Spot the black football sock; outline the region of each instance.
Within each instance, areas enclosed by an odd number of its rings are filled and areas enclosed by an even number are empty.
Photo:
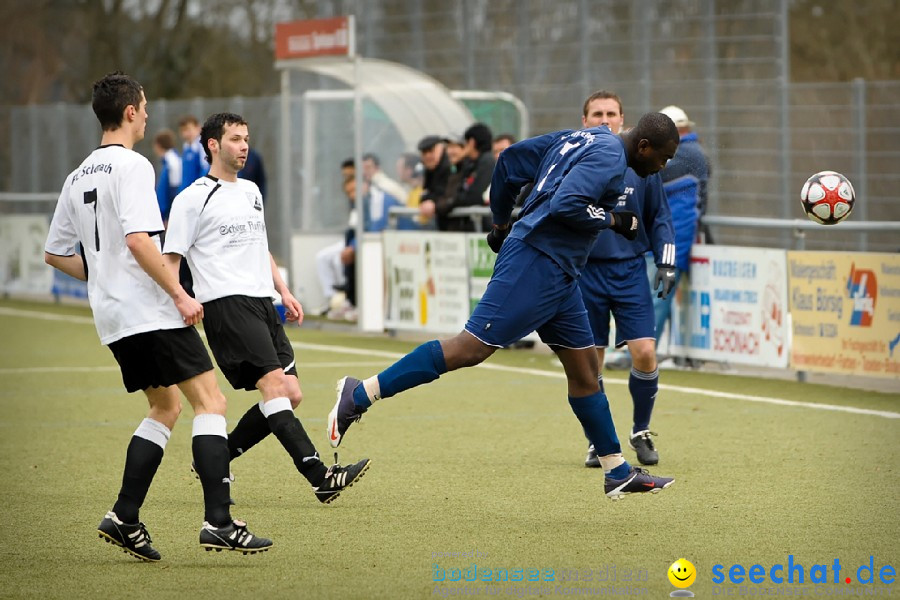
[[[302,425],[293,412],[289,399],[285,397],[270,400],[264,404],[264,408],[266,412],[269,428],[292,458],[298,471],[306,478],[313,487],[318,487],[324,480],[327,470]]]
[[[260,442],[272,432],[261,407],[258,403],[251,407],[241,418],[237,425],[228,436],[228,444],[230,459],[233,460],[241,455]]]
[[[192,447],[195,467],[203,489],[205,512],[205,521],[215,527],[220,527],[231,524],[230,503],[229,457],[225,417],[221,415],[209,414],[196,415],[193,422]]]
[[[164,454],[164,449],[171,432],[164,424],[146,417],[137,428],[128,446],[121,488],[113,510],[120,521],[130,524],[138,523],[139,518],[139,510],[145,499],[149,488]]]

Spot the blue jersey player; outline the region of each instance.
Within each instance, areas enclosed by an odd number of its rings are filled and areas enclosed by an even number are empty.
[[[487,242],[498,255],[492,279],[461,334],[447,340],[426,342],[377,375],[363,381],[347,376],[338,382],[336,404],[329,415],[327,431],[331,445],[337,448],[349,428],[375,402],[438,378],[442,373],[482,363],[499,348],[510,345],[534,330],[557,354],[567,374],[569,404],[598,453],[605,475],[605,492],[612,500],[636,492],[656,492],[670,485],[674,479],[653,476],[642,469],[632,467],[623,458],[606,396],[599,388],[597,355],[577,280],[599,232],[607,228],[634,239],[640,226],[636,215],[627,211],[611,212],[624,190],[624,176],[629,166],[643,178],[658,172],[674,156],[679,140],[673,121],[658,112],[644,115],[634,129],[617,137],[606,127],[556,132],[532,138],[510,146],[501,154],[493,174],[490,197],[493,225]],[[536,181],[519,214],[519,220],[510,229],[510,218],[516,196],[524,184]]]
[[[601,232],[591,251],[579,283],[588,313],[601,371],[599,386],[603,390],[602,371],[605,349],[609,345],[610,313],[616,320],[616,348],[627,345],[632,358],[632,368],[628,383],[633,402],[633,427],[628,441],[642,465],[656,465],[660,459],[650,437],[649,424],[658,388],[658,371],[655,350],[656,335],[653,305],[644,255],[652,250],[657,268],[654,284],[662,298],[668,296],[675,284],[675,249],[672,219],[659,173],[642,179],[630,167],[625,176],[625,192],[618,200],[618,207],[638,214],[642,222],[642,230],[633,241],[607,232]],[[584,128],[605,126],[617,134],[623,126],[624,115],[619,97],[612,92],[601,90],[591,95],[584,103],[582,121]],[[602,466],[592,444],[585,460],[586,467]]]

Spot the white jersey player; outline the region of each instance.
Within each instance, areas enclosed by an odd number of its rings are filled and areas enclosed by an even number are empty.
[[[273,543],[248,533],[245,523],[231,519],[225,417],[226,400],[217,385],[209,357],[194,326],[203,316],[203,307],[186,293],[161,256],[158,235],[163,228],[154,190],[154,172],[149,162],[131,149],[144,135],[147,118],[147,102],[139,82],[117,71],[94,83],[92,107],[103,129],[101,144],[66,180],[55,211],[45,249],[46,263],[88,283],[89,298],[101,343],[108,345],[119,365],[127,391],[143,390],[150,406],[149,414],[136,429],[128,447],[122,485],[117,501],[98,526],[99,536],[145,562],[161,560],[138,514],[163,455],[164,449],[181,409],[180,387],[196,412],[193,424],[193,455],[203,488],[206,520],[199,535],[202,547],[246,552],[264,551]]]
[[[186,258],[192,272],[196,297],[204,306],[204,325],[210,347],[220,369],[234,389],[259,390],[263,400],[249,409],[229,436],[229,450],[232,461],[271,433],[275,435],[322,503],[329,503],[366,472],[368,459],[346,467],[336,465],[326,468],[293,410],[302,399],[292,347],[272,302],[276,291],[280,295],[289,321],[301,321],[303,314],[302,307],[285,284],[269,251],[262,198],[256,184],[236,177],[244,165],[249,151],[249,127],[241,116],[231,113],[218,113],[208,117],[201,130],[201,142],[211,165],[209,173],[179,194],[173,202],[165,244],[165,253],[176,273],[182,257]]]

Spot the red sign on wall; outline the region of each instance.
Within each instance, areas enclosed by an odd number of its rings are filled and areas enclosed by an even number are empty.
[[[351,17],[343,16],[331,18],[306,20],[301,20],[276,24],[276,59],[281,60],[285,59],[306,58],[322,56],[349,56],[352,52],[352,26]]]

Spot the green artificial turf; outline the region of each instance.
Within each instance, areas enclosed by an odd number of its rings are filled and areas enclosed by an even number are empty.
[[[186,405],[141,515],[164,559],[158,564],[142,564],[98,540],[95,527],[116,499],[127,442],[146,411],[142,394],[125,394],[112,354],[100,345],[86,309],[3,301],[0,312],[0,598],[408,598],[472,596],[541,597],[624,595],[661,598],[674,589],[665,575],[669,564],[684,556],[699,570],[692,590],[701,598],[728,592],[711,581],[713,566],[786,564],[790,555],[806,569],[839,561],[855,582],[861,564],[900,566],[898,511],[898,419],[708,396],[685,388],[899,412],[899,396],[782,381],[684,372],[664,372],[653,423],[662,463],[651,472],[677,477],[675,485],[659,494],[612,502],[602,495],[603,473],[582,467],[586,442],[566,400],[565,382],[552,356],[523,351],[497,353],[484,368],[466,369],[379,403],[349,431],[338,455],[341,463],[372,457],[370,472],[331,506],[320,505],[275,439],[268,439],[232,464],[235,475],[233,516],[247,520],[252,531],[276,541],[270,553],[251,556],[202,552],[196,540],[203,517],[200,485],[190,474],[190,408]],[[333,403],[335,381],[344,374],[370,377],[416,344],[395,339],[291,328],[305,399],[297,413],[327,464],[334,460],[325,436],[325,418]],[[629,431],[631,407],[622,373],[610,372],[607,388],[619,433]],[[233,391],[219,378],[228,399],[231,426],[259,395]],[[64,315],[63,320],[46,320],[12,310]],[[884,593],[896,585],[870,584]],[[851,589],[843,583],[822,589]]]

